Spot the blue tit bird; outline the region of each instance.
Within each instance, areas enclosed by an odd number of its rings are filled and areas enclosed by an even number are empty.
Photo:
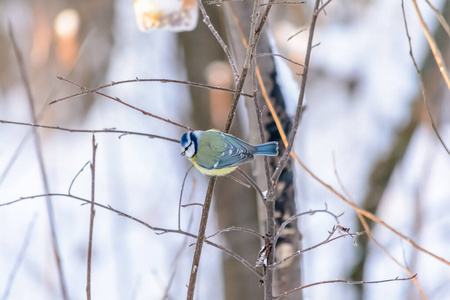
[[[184,133],[180,141],[182,151],[181,155],[186,156],[198,170],[204,174],[212,176],[222,176],[230,173],[235,170],[238,166],[254,160],[254,155],[273,156],[278,156],[278,142],[270,142],[254,146],[229,134],[223,133],[214,129],[206,131],[196,131]]]

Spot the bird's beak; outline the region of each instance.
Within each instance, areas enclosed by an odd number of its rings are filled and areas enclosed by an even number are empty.
[[[179,154],[182,156],[185,156],[185,151],[183,151]]]

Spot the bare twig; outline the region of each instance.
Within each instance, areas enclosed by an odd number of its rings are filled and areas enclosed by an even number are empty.
[[[187,203],[189,204],[184,204],[180,206],[184,208],[186,207],[193,206],[198,206],[203,207],[203,204],[199,203]]]
[[[305,1],[274,1],[271,4],[273,5],[280,4],[293,5],[304,4],[307,2]],[[269,3],[261,3],[260,6],[265,6],[269,5]]]
[[[65,128],[57,126],[42,125],[23,122],[10,121],[4,120],[0,120],[0,123],[5,124],[10,124],[14,125],[27,126],[39,128],[56,130],[69,132],[74,133],[92,133],[90,134],[99,133],[111,133],[120,134],[119,138],[125,135],[134,135],[145,136],[145,137],[161,139],[169,141],[176,143],[179,143],[179,140],[157,135],[138,132],[133,131],[117,130],[113,128],[102,129],[98,130],[94,129],[77,129]]]
[[[186,172],[185,176],[184,176],[180,193],[179,201],[178,214],[178,229],[181,230],[181,206],[183,193],[186,180],[189,173],[193,168],[194,166],[193,164]]]
[[[402,10],[405,28],[406,33],[408,40],[410,50],[409,53],[413,62],[415,68],[419,78],[420,86],[422,95],[428,115],[433,129],[442,145],[450,156],[450,151],[442,138],[439,133],[430,110],[429,103],[425,91],[425,87],[422,79],[421,72],[416,62],[415,58],[413,54],[411,42],[411,38],[409,34],[404,7],[404,1],[402,0],[401,4],[402,6]],[[422,23],[422,21],[420,13],[416,7],[418,15]],[[417,6],[415,0],[413,0],[414,5]],[[426,28],[426,25],[422,25],[425,26],[424,32]],[[445,69],[444,72],[445,74]]]
[[[450,29],[449,25],[443,16],[440,12],[429,0],[425,0],[425,1],[433,11],[435,14],[441,25],[447,33],[447,34],[450,38]]]
[[[241,180],[229,174],[228,174],[224,176],[228,178],[229,178],[239,184],[243,186],[243,187],[250,188],[251,188],[251,185],[247,184]]]
[[[206,237],[205,238],[205,239],[209,239],[219,234],[227,232],[235,231],[239,231],[249,233],[260,238],[264,239],[264,236],[261,234],[251,229],[247,228],[232,226],[218,231],[213,234]]]
[[[320,0],[316,0],[314,7],[314,11],[311,22],[310,26],[308,42],[307,46],[307,50],[305,58],[303,74],[301,83],[300,88],[300,94],[298,100],[297,108],[292,128],[289,135],[288,144],[286,148],[285,152],[281,158],[277,167],[272,177],[273,185],[275,185],[282,171],[286,165],[293,146],[295,137],[298,130],[299,125],[302,113],[303,100],[304,98],[309,68],[310,59],[312,50],[313,40],[316,22],[319,15],[320,7]]]
[[[324,11],[325,7],[333,0],[328,0],[328,1],[321,5],[321,6],[318,11],[319,14],[323,9]]]
[[[265,200],[265,197],[262,191],[254,180],[240,168],[237,169],[237,170],[250,184],[256,191],[258,193],[262,200]]]
[[[284,228],[290,223],[302,216],[307,215],[313,215],[317,213],[326,213],[332,216],[335,220],[339,226],[339,222],[338,218],[343,215],[342,214],[338,215],[336,215],[328,210],[326,207],[325,209],[321,210],[311,210],[304,212],[299,213],[292,216],[285,220],[280,226],[275,236],[274,237],[273,242],[276,246],[278,240],[281,235]]]
[[[145,115],[162,121],[185,129],[188,130],[192,131],[193,129],[184,125],[181,124],[159,116],[148,112],[144,110],[127,103],[123,101],[117,97],[113,97],[103,93],[96,91],[92,92],[94,93],[112,100],[130,108],[139,112],[140,112]],[[64,78],[59,77],[59,79],[60,79],[80,88],[81,89],[87,92],[91,92],[88,88],[84,86]],[[55,103],[56,100],[49,103],[51,104]]]
[[[293,258],[294,257],[312,250],[329,243],[335,240],[350,236],[354,239],[358,236],[364,234],[364,232],[346,233],[340,235],[333,238],[331,237],[334,235],[335,231],[339,229],[340,228],[339,226],[335,226],[331,232],[329,232],[329,236],[323,241],[317,244],[307,248],[298,250],[297,251],[282,259],[276,262],[275,262],[271,265],[267,266],[268,269],[272,269],[277,267],[277,266],[281,265],[288,260]]]
[[[214,0],[210,1],[205,1],[206,4],[211,5],[218,5],[229,2],[242,2],[245,0]]]
[[[416,0],[412,0],[413,5],[419,18],[419,21],[426,37],[430,47],[434,55],[435,60],[444,79],[447,85],[447,87],[450,91],[450,79],[448,74],[447,73],[447,68],[445,64],[444,60],[440,51],[423,18],[417,4]]]
[[[114,81],[109,84],[106,84],[93,89],[86,88],[81,90],[83,91],[71,95],[56,99],[50,102],[50,105],[58,102],[66,100],[72,98],[85,95],[90,93],[94,93],[100,90],[117,85],[136,82],[150,82],[171,83],[175,83],[180,84],[187,85],[200,88],[217,90],[231,93],[235,93],[235,90],[221,87],[213,86],[205,84],[188,81],[177,80],[169,79],[141,79],[136,77],[135,79],[119,81]],[[57,79],[71,83],[62,77],[58,76]],[[249,94],[244,93],[240,94],[247,97],[253,97]]]
[[[46,198],[47,215],[49,220],[51,233],[53,250],[55,256],[59,279],[59,282],[63,299],[68,299],[67,290],[61,259],[58,240],[56,232],[56,228],[53,205],[50,198]],[[31,87],[21,52],[15,40],[14,34],[11,26],[9,23],[9,35],[18,64],[21,77],[27,94],[27,98],[31,116],[33,123],[36,123],[37,119]],[[35,128],[33,128],[33,133],[35,146],[38,158],[39,166],[44,187],[45,193],[49,193],[49,188],[48,179],[46,174],[41,142],[39,137]]]
[[[90,214],[89,237],[88,249],[87,260],[87,280],[86,289],[87,299],[90,300],[91,298],[91,270],[92,252],[93,230],[94,221],[95,213],[95,177],[96,155],[97,145],[95,139],[95,135],[92,135],[92,148],[93,152],[92,157],[92,161],[90,165],[91,169],[91,207]]]
[[[305,285],[292,290],[281,294],[273,298],[276,299],[281,299],[291,294],[310,287],[325,284],[337,283],[352,284],[352,285],[357,284],[376,284],[392,282],[397,281],[405,281],[410,280],[416,277],[418,275],[417,274],[410,277],[405,278],[401,278],[397,277],[392,279],[388,279],[375,281],[357,281],[337,280],[333,280],[323,281]]]
[[[304,28],[300,30],[294,34],[290,36],[287,40],[288,41],[289,41],[296,36],[301,33],[305,31],[309,30],[309,28]]]
[[[69,195],[71,195],[71,190],[74,183],[78,176],[82,173],[85,168],[90,162],[89,160],[88,162],[86,162],[84,166],[80,169],[72,180],[69,187],[68,192]]]
[[[151,225],[135,217],[125,213],[119,210],[115,209],[109,205],[106,205],[95,202],[94,205],[113,212],[121,216],[131,220],[140,224],[146,227],[155,232],[155,234],[160,234],[171,233],[184,235],[192,238],[198,240],[197,235],[181,230],[164,228]],[[72,199],[80,201],[87,204],[91,204],[91,201],[77,196],[61,193],[53,193],[47,194],[34,195],[26,197],[22,197],[18,199],[5,203],[0,204],[0,207],[16,204],[23,201],[28,200],[40,198],[53,197],[63,197]],[[260,279],[262,279],[262,274],[246,260],[234,252],[226,248],[221,245],[208,240],[204,240],[205,243],[218,249],[226,253],[241,263],[255,275]]]
[[[234,73],[235,81],[239,80],[239,74],[234,60],[232,56],[231,52],[228,47],[219,34],[212,24],[208,15],[205,9],[201,0],[197,0],[198,5],[203,16],[203,21],[219,43],[226,55],[233,72]]]
[[[13,268],[10,273],[7,281],[5,290],[1,299],[3,300],[7,300],[15,278],[18,271],[25,256],[35,225],[38,215],[34,214],[28,226],[28,228],[25,234],[23,242],[20,250],[17,255]]]
[[[300,63],[294,61],[280,54],[270,53],[260,53],[255,56],[257,57],[274,56],[280,57],[294,64],[299,66],[304,67],[304,65]]]

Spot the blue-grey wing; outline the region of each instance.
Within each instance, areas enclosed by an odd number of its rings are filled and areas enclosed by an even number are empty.
[[[223,135],[226,147],[226,150],[222,152],[217,165],[213,168],[224,168],[231,167],[243,164],[251,161],[254,157],[253,153],[256,152],[256,147],[253,146],[233,136],[222,133],[219,133]]]

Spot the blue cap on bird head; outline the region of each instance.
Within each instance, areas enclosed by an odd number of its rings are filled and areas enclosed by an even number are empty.
[[[197,150],[197,139],[193,132],[187,132],[182,135],[180,142],[181,147],[181,151],[182,149],[181,155],[185,155],[189,158],[191,158],[196,154]]]

